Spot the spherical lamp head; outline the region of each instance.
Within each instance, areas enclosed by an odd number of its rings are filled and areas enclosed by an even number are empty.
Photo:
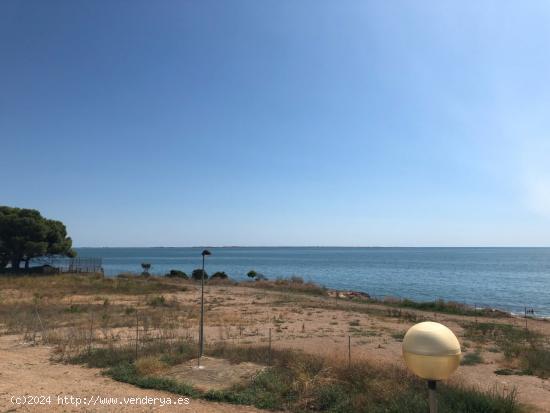
[[[460,363],[461,353],[460,344],[452,331],[444,325],[434,322],[422,322],[411,327],[404,336],[402,347],[404,359],[408,368],[419,377],[429,380],[443,380],[448,378],[458,367]]]

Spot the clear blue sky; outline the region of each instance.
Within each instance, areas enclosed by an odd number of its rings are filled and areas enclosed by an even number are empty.
[[[44,215],[65,221],[76,246],[298,245],[394,245],[399,246],[550,245],[550,4],[546,1],[274,1],[4,1],[0,2],[0,204],[39,209]]]

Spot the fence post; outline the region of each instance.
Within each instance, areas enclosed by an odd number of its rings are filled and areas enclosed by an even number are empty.
[[[348,368],[351,368],[351,337],[349,334],[348,339]]]
[[[90,315],[90,331],[88,349],[88,353],[91,353],[92,349],[93,337],[93,327],[94,317],[93,310],[91,310]]]
[[[45,330],[44,325],[39,314],[38,307],[35,307],[35,312],[41,328],[42,330],[42,341],[44,344],[45,338]],[[36,341],[36,331],[33,338],[33,341]]]
[[[271,353],[272,343],[271,328],[269,328],[269,337],[268,354],[268,365],[271,366]]]
[[[136,330],[135,349],[135,358],[137,361],[138,357],[138,353],[139,339],[139,323],[138,312],[136,309]]]

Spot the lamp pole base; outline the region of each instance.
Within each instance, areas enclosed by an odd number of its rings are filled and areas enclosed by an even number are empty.
[[[436,392],[437,382],[434,380],[428,380],[428,397],[430,413],[437,413],[438,411],[437,396]]]

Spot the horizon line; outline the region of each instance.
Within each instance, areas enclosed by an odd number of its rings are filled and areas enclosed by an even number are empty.
[[[76,246],[72,248],[80,249],[103,248],[124,248],[128,249],[151,248],[194,248],[198,249],[203,248],[370,248],[374,249],[379,248],[550,248],[550,245],[515,246],[511,245],[503,246],[490,246],[492,245],[481,246],[477,245],[449,246],[442,245],[438,246],[431,245],[427,246],[397,246],[393,245],[387,246],[370,246],[356,245],[358,246],[348,245],[270,245],[224,245],[220,246],[208,245],[195,245],[193,246]]]

